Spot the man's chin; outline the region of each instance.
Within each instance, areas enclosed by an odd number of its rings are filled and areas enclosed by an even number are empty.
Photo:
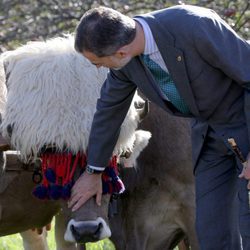
[[[124,59],[124,61],[119,63],[121,64],[117,67],[112,67],[113,70],[120,70],[121,69],[128,64],[131,60],[131,58],[128,58]]]

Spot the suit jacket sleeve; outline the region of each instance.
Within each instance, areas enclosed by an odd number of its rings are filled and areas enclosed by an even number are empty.
[[[127,78],[121,71],[111,70],[107,77],[107,78],[102,87],[101,91],[101,95],[97,102],[96,111],[93,120],[89,139],[88,148],[88,164],[94,166],[102,167],[106,167],[108,163],[111,156],[119,135],[121,125],[127,113],[131,103],[136,90],[136,85],[130,82]]]
[[[209,64],[225,73],[225,75],[229,77],[237,84],[241,85],[244,89],[244,109],[246,121],[248,129],[249,141],[250,143],[250,44],[246,41],[238,36],[234,30],[216,14],[214,13],[211,18],[203,17],[198,21],[193,34],[196,48],[201,57]]]

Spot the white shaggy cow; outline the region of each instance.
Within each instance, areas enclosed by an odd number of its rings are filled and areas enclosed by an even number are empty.
[[[91,124],[101,86],[105,79],[108,71],[106,68],[97,68],[81,55],[75,52],[74,48],[73,35],[62,38],[55,38],[45,42],[31,42],[13,51],[3,53],[0,58],[0,111],[2,115],[1,133],[8,140],[12,147],[20,152],[21,160],[26,163],[39,158],[40,152],[47,148],[52,148],[60,152],[66,149],[75,155],[79,152],[86,152]],[[126,152],[133,152],[133,160],[126,161],[126,165],[133,165],[137,157],[146,145],[151,136],[149,132],[140,130],[136,131],[142,110],[135,107],[142,103],[142,99],[136,94],[133,102],[121,128],[120,135],[113,154],[118,157]],[[107,223],[101,218],[94,218],[92,224],[96,226],[101,224],[100,231],[94,240],[110,237],[110,230]],[[69,228],[64,236],[71,241],[77,240],[70,230],[73,224],[76,228],[80,225],[84,227],[84,222],[79,222],[83,216],[88,222],[88,217],[76,212]]]
[[[73,36],[65,38],[57,38],[44,42],[31,42],[13,51],[6,52],[1,56],[4,63],[7,86],[8,90],[6,105],[2,113],[3,119],[1,128],[3,136],[10,139],[10,143],[14,148],[19,150],[23,159],[27,161],[31,155],[36,156],[41,149],[46,145],[51,144],[56,145],[58,150],[63,150],[67,145],[67,149],[74,153],[81,151],[86,152],[89,134],[92,120],[101,86],[107,75],[108,69],[103,67],[97,68],[81,55],[75,52],[73,45]],[[135,133],[139,120],[139,114],[132,105],[122,126],[120,136],[114,151],[114,155],[129,149],[132,151],[135,138]],[[4,89],[5,81],[3,80],[0,87]],[[10,125],[12,130],[11,137],[9,138],[9,133]],[[150,137],[147,133],[146,138]]]

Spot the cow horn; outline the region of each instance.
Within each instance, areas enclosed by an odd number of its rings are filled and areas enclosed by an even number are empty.
[[[149,112],[149,102],[147,99],[144,101],[138,101],[134,103],[135,108],[136,108],[139,113],[140,122],[144,119]]]

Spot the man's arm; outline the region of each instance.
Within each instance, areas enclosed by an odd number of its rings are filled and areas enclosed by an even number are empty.
[[[93,166],[100,170],[105,169],[109,161],[118,138],[121,125],[126,116],[136,90],[136,86],[125,77],[121,71],[113,71],[111,70],[101,90],[101,95],[97,102],[97,110],[94,116],[88,144],[88,165],[93,168]],[[85,171],[83,175],[77,180],[71,191],[71,197],[68,206],[72,207],[72,211],[76,210],[84,204],[91,197],[96,196],[96,203],[101,206],[102,187],[101,176],[101,172],[92,174],[87,171]]]
[[[134,95],[136,90],[136,86],[127,79],[121,71],[113,71],[111,70],[103,86],[101,91],[101,95],[97,102],[97,110],[94,116],[88,145],[88,164],[94,166],[106,167],[109,161],[114,148],[118,138],[120,131],[120,127],[125,118],[132,101]]]

